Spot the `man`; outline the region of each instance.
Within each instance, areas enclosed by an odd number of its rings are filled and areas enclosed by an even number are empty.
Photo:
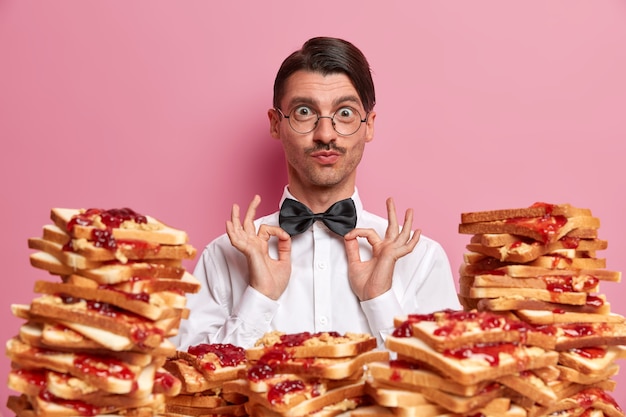
[[[459,308],[449,263],[445,253],[438,243],[412,230],[413,210],[406,211],[403,227],[399,226],[393,201],[387,200],[388,221],[364,210],[356,188],[356,171],[366,144],[374,138],[375,97],[369,64],[361,52],[349,42],[334,38],[312,38],[286,59],[279,70],[274,85],[274,107],[268,111],[271,136],[282,143],[287,163],[288,184],[285,188],[280,211],[254,221],[260,197],[256,195],[242,218],[238,204],[234,204],[226,233],[205,247],[194,274],[204,284],[199,294],[189,296],[190,317],[181,323],[179,345],[181,349],[200,343],[230,343],[244,347],[252,346],[266,331],[277,330],[288,333],[331,331],[375,334],[380,344],[393,329],[393,318],[411,313],[424,313],[447,308]]]

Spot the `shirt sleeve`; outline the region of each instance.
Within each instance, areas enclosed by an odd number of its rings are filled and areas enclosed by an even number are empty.
[[[386,336],[392,333],[394,329],[393,322],[394,317],[403,315],[404,311],[395,294],[391,289],[379,296],[369,300],[361,302],[361,306],[366,317],[373,335],[377,338],[378,346],[383,346]]]
[[[229,343],[246,348],[251,346],[270,328],[270,324],[278,308],[279,304],[258,292],[248,285],[247,268],[244,258],[218,239],[207,246],[203,251],[200,259],[195,268],[193,275],[202,283],[199,293],[187,295],[187,306],[190,311],[189,318],[181,321],[178,335],[172,340],[181,350],[202,343]],[[233,304],[234,299],[238,300],[237,304]],[[238,293],[242,296],[233,296]]]

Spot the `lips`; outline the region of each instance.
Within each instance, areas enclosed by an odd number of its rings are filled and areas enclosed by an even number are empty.
[[[340,153],[336,152],[329,151],[325,151],[323,152],[315,152],[310,155],[312,157],[320,163],[325,165],[330,164],[337,162],[337,161],[341,155]]]

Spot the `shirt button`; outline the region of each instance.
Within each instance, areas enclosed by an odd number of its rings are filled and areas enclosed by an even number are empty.
[[[319,318],[319,320],[320,324],[324,326],[328,324],[328,319],[325,317],[323,316]]]
[[[264,315],[265,321],[270,322],[272,317],[271,313],[265,313]]]
[[[318,268],[319,269],[321,269],[322,270],[326,268],[326,263],[320,262],[317,264]]]

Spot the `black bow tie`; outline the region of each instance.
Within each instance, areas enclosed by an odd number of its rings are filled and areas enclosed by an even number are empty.
[[[283,203],[280,210],[279,219],[280,226],[292,236],[302,233],[308,229],[316,220],[320,220],[331,230],[339,235],[343,236],[356,227],[356,208],[354,202],[351,198],[339,201],[332,205],[326,212],[315,214],[307,207],[303,204],[295,200],[287,198]]]

